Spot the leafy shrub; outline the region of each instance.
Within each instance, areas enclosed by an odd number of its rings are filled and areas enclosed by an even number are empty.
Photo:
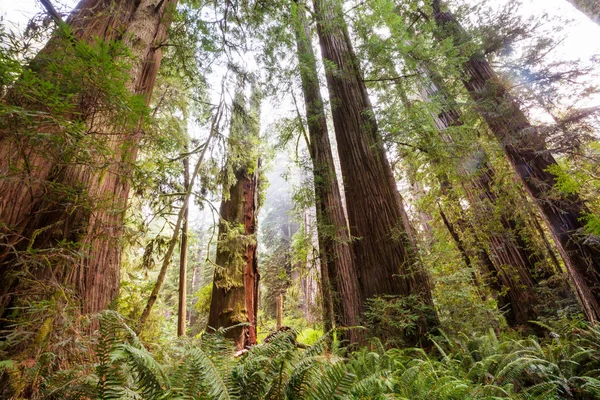
[[[389,347],[401,347],[408,343],[420,342],[423,343],[428,342],[424,332],[420,332],[419,326],[431,326],[436,324],[429,321],[427,324],[419,323],[421,318],[427,318],[428,315],[435,316],[430,307],[422,302],[417,296],[395,296],[388,295],[370,298],[366,301],[366,310],[364,314],[365,324],[371,335],[380,339]]]
[[[591,399],[600,397],[600,329],[595,327],[575,328],[563,335],[555,334],[549,341],[541,342],[534,336],[524,339],[498,338],[493,331],[483,335],[470,337],[464,334],[451,338],[443,334],[431,339],[435,349],[430,353],[418,348],[388,349],[376,338],[369,348],[364,347],[344,357],[332,350],[324,336],[305,349],[297,349],[294,330],[285,331],[273,337],[273,341],[252,347],[246,354],[235,357],[233,345],[225,339],[222,331],[207,335],[200,339],[182,339],[169,346],[170,357],[161,363],[149,352],[117,313],[107,312],[102,315],[94,362],[45,376],[38,395],[30,398],[67,399],[93,398],[98,399],[246,399],[428,399]],[[5,360],[0,362],[0,369],[6,374],[14,374],[16,362]]]

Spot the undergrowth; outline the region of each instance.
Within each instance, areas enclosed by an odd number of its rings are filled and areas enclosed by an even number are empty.
[[[29,398],[62,399],[314,399],[586,399],[600,398],[600,327],[573,328],[542,341],[533,336],[526,338],[497,337],[492,331],[485,335],[473,337],[462,334],[452,338],[443,335],[433,339],[434,347],[429,353],[417,348],[387,349],[379,340],[349,354],[339,347],[330,347],[325,335],[303,350],[296,346],[296,335],[294,331],[281,332],[271,342],[255,346],[237,358],[230,343],[225,339],[222,331],[195,339],[177,340],[165,353],[160,362],[145,347],[117,312],[104,312],[92,362],[54,371],[36,384],[37,389]],[[30,377],[22,369],[37,367],[5,359],[0,364],[4,380],[14,389],[27,387],[27,382],[15,382]],[[23,398],[23,393],[13,393],[14,398]]]

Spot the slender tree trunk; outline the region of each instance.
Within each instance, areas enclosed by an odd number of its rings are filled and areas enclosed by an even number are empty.
[[[183,199],[183,204],[179,212],[173,233],[163,260],[163,262],[152,291],[149,297],[146,305],[140,317],[136,331],[138,334],[141,333],[150,314],[158,298],[174,253],[175,248],[178,241],[191,196],[195,181],[198,175],[207,150],[212,139],[215,135],[217,130],[218,122],[220,118],[220,108],[213,119],[212,125],[210,129],[210,134],[203,146],[203,149],[195,166]]]
[[[465,246],[458,232],[454,225],[450,222],[443,209],[438,202],[439,212],[443,222],[454,242],[461,255],[466,266],[470,269],[473,267],[471,259]]]
[[[553,274],[559,274],[563,272],[561,265],[555,253],[555,247],[551,244],[546,235],[546,232],[540,223],[537,216],[536,216],[530,220],[543,241],[547,256],[551,259],[553,267]]]
[[[326,65],[326,72],[346,197],[350,234],[357,239],[353,244],[360,285],[363,299],[381,295],[416,296],[429,310],[420,315],[418,323],[419,328],[413,339],[415,343],[424,338],[424,334],[436,326],[438,322],[432,299],[429,278],[418,258],[410,227],[378,130],[374,114],[361,74],[357,58],[351,46],[340,3],[335,0],[314,0],[314,5],[322,54]]]
[[[202,250],[200,247],[196,260],[196,266],[193,270],[193,273],[191,283],[191,293],[196,293],[200,286],[202,267]],[[188,320],[187,324],[189,328],[190,327],[194,326],[198,319],[199,315],[197,311],[193,308],[188,310]],[[202,242],[203,235],[201,235],[198,241]]]
[[[65,140],[63,128],[41,123],[34,137],[25,129],[13,129],[12,121],[0,121],[0,252],[1,308],[10,307],[25,289],[26,282],[17,278],[15,273],[29,274],[29,278],[46,282],[38,287],[72,286],[80,299],[83,312],[92,313],[105,309],[118,292],[123,218],[129,196],[131,167],[136,158],[138,144],[143,132],[138,128],[129,128],[103,114],[104,99],[94,95],[95,88],[84,87],[73,99],[81,99],[80,113],[73,115],[74,122],[81,121],[85,123],[87,139],[100,141],[109,156],[101,157],[92,151],[92,161],[86,164],[69,161],[80,156],[81,149]],[[82,0],[67,21],[73,30],[69,40],[56,34],[32,63],[31,69],[48,81],[60,82],[61,76],[55,76],[44,66],[55,61],[60,64],[76,42],[92,43],[98,39],[105,41],[122,41],[133,55],[127,86],[131,93],[140,95],[149,103],[162,55],[161,44],[165,42],[176,0],[167,0],[157,5],[155,0]],[[46,256],[52,267],[39,267],[20,255],[33,249]],[[8,95],[7,101],[32,110],[45,109],[39,104],[29,104],[22,97]],[[79,243],[78,251],[51,251],[64,243]]]
[[[282,295],[281,293],[277,295],[276,300],[276,329],[278,330],[282,327],[283,311],[283,293]]]
[[[179,287],[178,321],[177,332],[177,336],[185,336],[186,330],[186,321],[187,283],[187,265],[188,229],[189,209],[187,206],[183,217],[184,219],[181,233],[180,250]],[[183,159],[184,169],[184,189],[187,193],[189,185],[189,156],[187,156]]]
[[[323,294],[328,292],[328,279],[331,286],[333,306],[336,326],[358,326],[362,306],[362,302],[357,273],[351,248],[349,231],[342,204],[328,132],[325,112],[318,79],[316,60],[310,40],[310,30],[306,22],[304,0],[299,0],[293,10],[298,15],[295,29],[298,55],[309,133],[308,145],[313,167],[313,177],[316,205],[316,213],[320,259],[322,271]],[[351,330],[347,336],[351,343],[358,342],[360,330]],[[324,303],[324,309],[328,310],[330,304]],[[331,327],[326,324],[326,330]]]
[[[546,150],[542,140],[489,64],[481,54],[475,52],[464,64],[464,86],[476,102],[480,112],[493,133],[500,142],[508,159],[527,190],[540,209],[552,234],[583,307],[585,315],[590,322],[597,322],[600,318],[600,248],[586,240],[583,233],[585,216],[589,210],[577,195],[565,195],[555,190],[556,177],[547,170],[557,164],[550,152]],[[434,18],[439,28],[438,32],[439,38],[452,38],[458,47],[468,42],[468,37],[451,13],[441,11],[439,0],[433,0]]]
[[[212,328],[230,328],[225,335],[233,339],[238,349],[256,344],[256,321],[258,301],[258,290],[259,280],[256,237],[257,227],[256,217],[258,210],[258,172],[260,165],[258,155],[248,148],[258,136],[259,129],[258,125],[260,105],[253,96],[250,115],[242,115],[243,111],[235,111],[235,107],[244,107],[243,95],[238,93],[231,124],[231,130],[228,147],[230,160],[239,158],[244,159],[231,166],[234,170],[235,179],[231,187],[226,179],[223,190],[224,195],[220,210],[219,241],[217,247],[216,264],[208,324]],[[240,151],[249,152],[250,156],[243,155]],[[238,326],[245,323],[250,325]]]
[[[513,259],[497,255],[509,265],[518,266],[528,271],[529,275],[545,279],[551,275],[550,267],[546,268],[540,268],[535,265],[542,262],[538,254],[527,246],[521,236],[524,232],[518,232],[518,224],[513,213],[503,207],[498,196],[493,190],[493,186],[496,173],[494,169],[487,161],[487,153],[479,145],[471,156],[478,166],[470,185],[465,185],[465,189],[470,198],[471,206],[482,209],[479,213],[487,218],[494,208],[501,208],[500,220],[504,228],[505,237],[493,237],[496,249],[503,249],[508,253],[512,253]],[[427,81],[424,86],[423,95],[424,100],[429,102],[437,100],[442,103],[442,111],[437,115],[432,116],[443,140],[449,142],[453,140],[451,135],[444,133],[448,128],[462,126],[461,118],[462,114],[456,106],[456,102],[452,101],[443,87],[442,78],[432,69],[422,62],[420,71]],[[463,169],[459,172],[469,175],[469,171]],[[523,196],[522,201],[527,201]]]
[[[548,277],[536,265],[540,260],[538,255],[527,247],[520,237],[514,217],[499,202],[499,198],[493,191],[494,169],[484,160],[477,163],[478,167],[470,183],[463,185],[471,206],[473,215],[476,220],[473,225],[486,227],[489,246],[489,252],[492,256],[493,276],[499,280],[501,290],[497,292],[500,305],[509,305],[505,316],[507,321],[512,327],[524,326],[537,317],[536,306],[538,300],[534,290],[537,280],[533,277],[540,271],[543,279]],[[425,80],[422,92],[423,99],[428,102],[441,101],[442,109],[438,115],[432,115],[442,141],[452,142],[452,135],[447,133],[448,128],[462,126],[461,113],[447,94],[440,76],[425,63],[421,63],[419,69]],[[490,217],[495,215],[495,209],[501,207],[499,219],[503,228],[501,232],[496,232],[493,226],[489,227]],[[478,149],[481,154],[486,157],[482,149]],[[467,175],[469,171],[462,171]]]

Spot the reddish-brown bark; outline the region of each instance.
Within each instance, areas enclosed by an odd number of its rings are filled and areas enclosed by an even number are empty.
[[[356,264],[363,300],[380,295],[413,295],[430,308],[430,312],[420,316],[418,323],[419,331],[414,339],[415,343],[437,324],[428,275],[419,262],[413,239],[410,225],[379,135],[376,120],[346,28],[340,3],[328,0],[313,0],[322,55],[326,66],[326,74],[344,185],[351,236],[357,239],[353,243]]]
[[[499,221],[503,229],[499,232],[489,224],[491,216],[495,215],[494,209],[502,206],[493,190],[494,170],[485,160],[477,160],[478,166],[469,183],[462,184],[471,205],[471,214],[474,220],[470,227],[479,226],[484,227],[486,242],[478,240],[480,246],[487,242],[487,249],[483,248],[478,250],[480,264],[488,276],[486,282],[496,289],[499,305],[506,310],[505,317],[510,326],[522,326],[537,318],[536,305],[538,301],[535,291],[537,280],[533,277],[544,270],[538,271],[539,256],[526,245],[517,230],[517,224],[512,214],[503,209],[500,213]],[[442,78],[425,63],[421,63],[420,71],[425,80],[422,90],[422,98],[427,102],[439,101],[443,109],[436,115],[432,115],[442,140],[449,143],[453,141],[449,128],[462,126],[461,113],[444,88]],[[450,184],[447,178],[441,178],[442,192],[460,209],[459,200],[454,198],[449,189]],[[485,158],[485,153],[479,147],[478,152]],[[463,225],[467,222],[461,217],[459,222]],[[469,175],[469,170],[460,172]],[[477,153],[470,156],[477,157]],[[471,228],[470,233],[475,234]],[[485,251],[486,256],[482,257]]]
[[[566,195],[555,191],[556,177],[547,170],[557,164],[550,152],[546,150],[542,139],[491,67],[482,54],[476,53],[469,56],[463,67],[464,72],[463,81],[465,87],[477,104],[477,108],[495,136],[500,142],[509,161],[543,215],[572,280],[587,319],[594,322],[600,320],[600,249],[582,237],[585,216],[588,211],[582,200],[575,195]],[[450,38],[460,47],[469,39],[453,15],[448,12],[442,12],[438,0],[433,0],[434,18],[439,28],[438,35],[441,39]]]
[[[229,160],[234,173],[234,182],[225,179],[223,187],[223,198],[220,209],[219,240],[217,247],[216,263],[209,315],[208,326],[215,329],[227,327],[226,336],[233,339],[238,349],[256,344],[256,325],[257,321],[259,280],[256,236],[257,230],[258,194],[258,173],[260,166],[259,157],[255,150],[246,147],[253,145],[259,131],[259,123],[260,100],[254,93],[250,106],[250,113],[246,114],[243,97],[240,91],[236,96],[236,102],[231,122],[231,128],[228,146]],[[244,326],[235,326],[245,323],[249,324]]]
[[[258,308],[259,276],[258,269],[257,244],[256,241],[246,246],[246,256],[245,254],[246,263],[244,267],[244,279],[245,301],[247,316],[247,321],[250,325],[248,329],[247,345],[253,345],[257,342],[256,331]],[[252,183],[254,186],[252,190],[246,190],[245,201],[244,229],[247,235],[256,235],[256,214],[258,207],[258,182],[257,175],[255,172]]]
[[[242,348],[256,343],[256,319],[259,275],[257,270],[256,243],[254,236],[256,232],[257,190],[257,179],[255,174],[248,173],[246,169],[242,168],[235,172],[236,182],[228,190],[229,198],[221,202],[220,213],[222,221],[219,227],[219,243],[217,247],[216,265],[209,316],[208,325],[214,329],[227,328],[248,322],[250,326],[240,326],[228,330],[226,336],[234,339],[237,348]],[[244,231],[238,233],[242,236],[234,243],[227,243],[221,242],[229,229],[233,229],[237,226],[242,226]]]
[[[102,114],[102,99],[87,95],[95,89],[83,87],[76,98],[78,113],[64,117],[84,122],[89,136],[102,144],[108,155],[103,158],[92,149],[91,161],[85,164],[69,162],[77,157],[77,146],[64,145],[62,127],[39,123],[35,137],[26,129],[16,129],[4,120],[0,132],[0,216],[2,240],[0,254],[2,293],[2,306],[6,307],[20,290],[21,282],[13,275],[27,266],[27,258],[20,257],[25,249],[36,249],[49,254],[50,267],[30,265],[30,277],[74,288],[84,312],[95,312],[105,309],[117,293],[119,288],[120,238],[122,234],[123,217],[129,195],[131,164],[135,161],[142,130],[123,126]],[[175,0],[163,1],[157,8],[154,0],[82,0],[67,22],[73,29],[72,40],[54,36],[30,67],[44,79],[58,82],[62,76],[54,76],[43,67],[48,62],[60,63],[66,50],[78,41],[91,43],[96,40],[120,41],[131,50],[133,57],[128,75],[132,78],[126,84],[132,94],[140,95],[149,103],[162,55],[161,44],[166,40]],[[6,99],[13,104],[33,110],[48,111],[43,104],[32,104],[19,96],[9,94]],[[79,243],[78,252],[56,254],[48,250],[63,242]]]
[[[338,185],[328,132],[325,112],[318,79],[316,61],[310,40],[310,32],[305,19],[305,6],[302,0],[297,0],[297,16],[296,37],[298,58],[300,62],[300,72],[305,103],[309,137],[308,145],[313,167],[313,178],[315,195],[319,250],[322,273],[322,289],[326,319],[326,330],[332,326],[327,312],[330,308],[329,301],[333,303],[334,316],[336,325],[343,327],[359,325],[362,302],[357,273],[351,248],[349,231],[343,208],[341,194]],[[359,338],[359,330],[351,330],[347,336],[351,342],[357,342]],[[329,283],[333,293],[329,293]]]

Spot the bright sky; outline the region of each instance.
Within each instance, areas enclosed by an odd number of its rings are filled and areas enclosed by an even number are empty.
[[[600,54],[600,26],[592,22],[586,16],[579,12],[566,0],[522,0],[521,11],[525,16],[547,14],[551,17],[567,17],[573,21],[562,27],[566,40],[553,52],[553,59],[572,59],[581,58],[588,61],[594,54]],[[9,26],[17,30],[23,30],[32,16],[44,10],[37,0],[0,0],[0,17],[4,17]],[[291,107],[291,102],[284,101],[283,103],[263,107],[262,120],[262,128],[264,129],[279,116],[289,114]],[[77,0],[52,0],[55,7],[59,10],[67,12],[77,4]],[[498,8],[507,2],[512,0],[488,0],[489,7]],[[600,96],[597,96],[592,103],[578,104],[582,106],[600,105]],[[457,0],[457,3],[463,2],[470,2],[470,0]],[[595,69],[600,73],[600,68]]]
[[[522,0],[521,12],[525,15],[539,15],[546,13],[551,17],[555,16],[568,17],[573,21],[563,28],[566,38],[562,45],[555,50],[554,57],[571,59],[580,57],[584,59],[588,59],[595,54],[600,54],[600,26],[575,9],[567,0]],[[29,19],[43,9],[38,0],[0,0],[0,16],[5,17],[7,22],[19,30],[24,29]],[[52,0],[55,8],[67,12],[77,4],[77,0]],[[499,7],[507,2],[512,0],[488,0],[490,7]],[[470,0],[462,0],[468,2]]]
[[[533,15],[547,13],[552,16],[567,16],[574,21],[565,28],[569,36],[561,48],[567,54],[574,54],[589,55],[600,52],[600,40],[596,39],[600,37],[600,26],[590,21],[586,16],[579,12],[566,0],[523,0],[522,10],[523,14]],[[0,15],[5,16],[8,21],[24,27],[29,19],[36,13],[42,11],[42,7],[37,0],[0,0]],[[52,2],[58,10],[70,10],[77,4],[77,0],[56,0]],[[509,0],[489,0],[491,6],[499,6]]]

